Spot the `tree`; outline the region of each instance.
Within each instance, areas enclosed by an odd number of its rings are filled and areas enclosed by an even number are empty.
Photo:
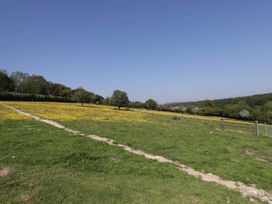
[[[205,100],[202,106],[203,107],[211,108],[215,107],[215,106],[214,102],[210,100],[206,100],[206,102]]]
[[[7,91],[14,91],[14,82],[11,80],[7,74],[1,71],[0,74],[0,92]]]
[[[96,94],[94,97],[94,103],[97,104],[102,104],[104,100],[105,99],[101,96]]]
[[[31,76],[30,76],[20,83],[17,88],[17,92],[22,93],[37,94],[44,95],[48,95],[49,91],[49,82],[46,81],[43,76],[33,75]]]
[[[248,118],[250,115],[249,111],[245,109],[243,109],[243,110],[239,112],[239,116],[242,118]]]
[[[55,96],[66,97],[70,97],[72,91],[71,88],[68,87],[58,83],[51,83],[50,81],[49,86],[49,94]]]
[[[152,99],[148,99],[145,103],[147,109],[152,110],[153,110],[157,109],[158,105],[156,101]]]
[[[89,103],[92,99],[93,95],[94,94],[90,92],[81,87],[78,88],[74,90],[73,91],[73,98],[76,102],[80,102],[81,104],[82,107],[84,103]]]
[[[111,100],[110,97],[106,97],[103,101],[103,104],[106,105],[110,105],[111,104]]]
[[[25,73],[18,71],[14,72],[10,75],[10,77],[14,82],[16,87],[16,91],[17,91],[17,87],[29,77],[29,74],[27,73]]]
[[[10,74],[5,70],[3,69],[0,69],[0,72],[5,74],[8,75]]]
[[[112,95],[111,100],[111,104],[115,106],[118,106],[118,110],[119,109],[122,107],[128,107],[129,103],[129,100],[126,92],[118,90],[115,90]]]
[[[185,106],[180,106],[179,109],[180,107],[180,112],[185,113],[186,113],[187,109],[187,107]]]

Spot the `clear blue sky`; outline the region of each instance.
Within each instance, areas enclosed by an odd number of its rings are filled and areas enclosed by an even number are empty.
[[[110,96],[114,89],[126,90],[131,100],[145,100],[151,97],[161,103],[168,102],[218,98],[253,94],[267,92],[272,92],[272,0],[266,0],[155,0],[99,0],[95,1],[89,0],[42,0],[0,0],[0,68],[12,72],[18,70],[30,73],[43,75],[48,80],[65,84],[73,88],[81,86],[104,96]]]

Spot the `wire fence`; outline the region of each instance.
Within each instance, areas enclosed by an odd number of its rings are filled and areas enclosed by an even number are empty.
[[[236,132],[241,133],[251,134],[257,136],[261,136],[272,137],[272,125],[264,124],[259,124],[258,122],[245,124],[234,123],[224,122],[220,122],[222,121],[218,122],[217,121],[218,127],[219,129],[223,130]]]
[[[248,134],[259,136],[272,137],[272,125],[259,123],[255,122],[256,123],[252,122],[251,123],[247,122],[243,123],[244,122],[231,122],[226,119],[227,120],[223,119],[218,121],[213,120],[209,120],[205,119],[205,120],[194,119],[192,120],[191,118],[191,121],[203,125],[210,126],[210,127],[218,130],[234,132]]]
[[[249,134],[256,136],[259,136],[272,137],[272,125],[264,123],[252,122],[242,121],[233,119],[223,118],[221,119],[217,117],[203,117],[199,116],[193,117],[191,114],[189,118],[186,114],[187,117],[181,116],[175,116],[170,118],[173,120],[178,120],[189,125],[194,125],[198,126],[200,125],[208,127],[211,129],[216,129],[216,130],[240,133]]]
[[[258,132],[259,130],[259,135],[264,136],[271,136],[272,138],[272,126],[270,125],[264,124],[260,124],[258,128],[259,129]]]

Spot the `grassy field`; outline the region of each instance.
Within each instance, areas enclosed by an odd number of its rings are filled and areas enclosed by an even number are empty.
[[[214,184],[209,184],[180,172],[171,165],[161,164],[135,156],[113,147],[78,136],[73,136],[68,133],[23,117],[8,109],[0,106],[0,149],[0,166],[10,168],[10,175],[0,178],[0,201],[7,202],[17,202],[24,200],[28,200],[34,203],[40,202],[49,203],[56,202],[121,203],[248,203],[250,199],[242,198],[240,194]],[[91,105],[83,107],[76,104],[51,103],[9,102],[10,105],[45,118],[54,120],[70,128],[89,134],[95,134],[107,137],[144,151],[164,156],[170,159],[179,161],[196,169],[213,173],[230,180],[241,181],[247,184],[253,184],[268,191],[272,191],[272,138],[266,137],[256,137],[248,131],[248,124],[243,122],[227,121],[227,130],[223,131],[218,130],[218,118],[193,117],[189,115],[183,115],[150,111],[123,110],[119,111],[111,107]],[[173,115],[178,115],[181,119],[173,120]]]

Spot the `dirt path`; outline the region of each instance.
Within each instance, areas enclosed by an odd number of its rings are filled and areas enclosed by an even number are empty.
[[[175,161],[170,160],[164,157],[147,153],[141,150],[137,150],[130,147],[126,145],[120,144],[113,140],[103,137],[95,135],[87,135],[83,134],[78,131],[67,128],[60,124],[56,122],[51,120],[43,119],[39,117],[23,111],[17,109],[13,107],[8,105],[3,105],[15,111],[20,114],[30,117],[38,121],[46,123],[53,126],[57,128],[63,129],[76,135],[85,136],[94,140],[106,143],[112,146],[116,146],[136,155],[142,156],[148,159],[155,160],[161,163],[167,163],[175,165],[179,169],[183,171],[192,176],[199,178],[204,181],[218,184],[227,188],[234,190],[239,191],[243,196],[252,197],[259,199],[270,204],[272,204],[272,194],[261,189],[257,189],[256,187],[252,186],[248,186],[241,182],[237,182],[229,180],[225,180],[221,178],[216,175],[209,173],[205,173],[195,170],[190,167]]]

